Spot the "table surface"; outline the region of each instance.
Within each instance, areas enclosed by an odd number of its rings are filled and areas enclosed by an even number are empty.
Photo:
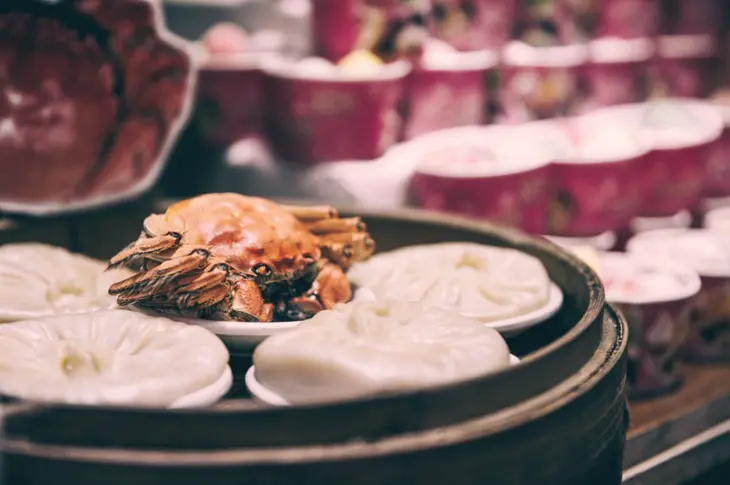
[[[626,445],[624,483],[628,485],[668,485],[681,484],[693,479],[712,468],[730,460],[730,365],[688,365],[684,367],[685,383],[677,392],[655,399],[631,403],[631,414],[632,424]]]

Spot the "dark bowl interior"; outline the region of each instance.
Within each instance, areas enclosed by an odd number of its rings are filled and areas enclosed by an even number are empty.
[[[267,408],[254,405],[248,400],[231,400],[207,409],[168,411],[37,405],[19,402],[16,408],[24,410],[23,415],[6,423],[6,432],[32,436],[37,442],[118,447],[196,449],[297,446],[306,444],[347,442],[354,437],[370,440],[456,423],[501,410],[543,393],[573,375],[591,359],[601,343],[604,302],[603,290],[596,276],[585,264],[548,241],[487,224],[415,211],[401,211],[390,213],[358,211],[364,218],[380,252],[409,245],[449,241],[463,241],[515,248],[538,257],[565,295],[562,309],[548,321],[510,340],[510,348],[524,359],[520,364],[502,372],[463,382],[412,392],[317,406],[282,408]],[[99,231],[94,239],[78,240],[72,249],[99,257],[98,248],[122,248],[139,233],[137,225],[135,231]]]

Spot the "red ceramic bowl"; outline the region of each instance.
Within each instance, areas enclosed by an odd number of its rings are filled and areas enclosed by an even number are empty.
[[[560,122],[550,121],[530,123],[519,129],[524,139],[547,146],[551,145],[553,161],[550,167],[550,175],[552,192],[548,230],[549,235],[568,237],[590,237],[619,229],[627,224],[638,210],[640,201],[640,168],[647,155],[649,148],[641,137],[620,126],[606,126],[602,120],[595,120],[589,117],[579,117]]]
[[[654,36],[657,32],[659,16],[658,0],[607,0],[584,2],[577,2],[573,0],[555,0],[546,2],[519,2],[516,30],[518,38],[534,45],[549,45],[583,43],[599,37],[641,38]]]
[[[13,103],[0,102],[0,171],[0,210],[43,215],[88,209],[136,197],[154,184],[162,170],[169,150],[188,116],[195,74],[186,44],[163,28],[159,3],[139,0],[119,0],[112,2],[64,2],[62,6],[46,2],[28,9],[22,7],[26,2],[13,2],[22,12],[9,8],[0,12],[0,62],[7,72],[0,81],[0,98]]]
[[[264,67],[267,98],[266,132],[273,148],[278,156],[286,161],[303,165],[310,165],[345,160],[370,160],[378,157],[398,140],[401,130],[401,118],[398,105],[403,93],[404,81],[411,68],[407,63],[401,61],[384,66],[376,75],[355,77],[338,73],[321,75],[298,70],[291,64],[284,62],[269,63]]]
[[[354,50],[367,50],[389,60],[418,53],[427,39],[430,28],[429,2],[402,2],[398,0],[313,0],[312,19],[312,31],[315,54],[336,63]],[[421,22],[415,22],[416,17]]]
[[[542,234],[545,228],[548,192],[548,158],[519,141],[518,135],[508,127],[491,126],[459,128],[437,132],[409,142],[397,150],[399,157],[414,166],[412,189],[416,205],[430,210],[453,213],[492,221],[519,228],[532,234]]]
[[[702,287],[694,300],[689,336],[684,348],[684,355],[688,360],[705,362],[714,361],[730,361],[730,259],[727,252],[727,238],[708,230],[698,229],[678,230],[661,230],[642,233],[630,240],[627,246],[628,251],[642,258],[661,258],[677,260],[691,267],[700,275]]]
[[[625,39],[632,39],[653,37],[658,32],[659,18],[659,2],[655,0],[604,0],[595,3],[600,4],[595,32],[596,37],[617,37]]]
[[[721,25],[723,16],[722,7],[723,0],[681,0],[683,1],[673,2],[675,8],[671,9],[666,9],[663,13],[663,21],[662,29],[664,33],[672,35],[698,35],[709,34],[714,35],[718,33]]]
[[[676,98],[668,100],[639,104],[617,106],[598,110],[590,115],[609,125],[616,124],[630,127],[646,137],[652,148],[637,174],[640,179],[642,198],[639,216],[666,218],[693,207],[698,202],[706,184],[710,154],[723,129],[723,121],[718,111],[701,102]]]
[[[433,0],[433,16],[436,36],[462,51],[491,50],[501,49],[511,36],[514,23],[515,9],[517,0],[473,0],[467,3],[460,0]]]
[[[504,66],[500,91],[501,115],[498,121],[506,123],[520,123],[532,120],[552,118],[570,113],[576,100],[576,93],[579,71],[588,59],[588,52],[585,46],[577,45],[558,47],[535,48],[520,42],[510,42],[502,53]]]
[[[648,95],[649,81],[649,61],[652,57],[654,52],[653,42],[646,38],[627,40],[616,38],[603,38],[590,43],[590,60],[583,70],[586,92],[579,109],[582,112],[588,112],[601,107],[645,101]]]
[[[655,69],[654,81],[657,85],[653,89],[657,92],[676,97],[701,98],[707,97],[715,88],[716,73],[719,68],[715,38],[711,35],[701,35],[697,36],[664,36],[659,38],[657,42],[657,63]]]
[[[204,138],[214,144],[229,145],[248,137],[256,137],[262,134],[263,96],[263,74],[260,68],[258,56],[254,54],[219,56],[209,58],[200,70],[199,77],[195,120]]]
[[[714,145],[709,159],[708,172],[708,178],[703,195],[707,198],[725,198],[730,197],[730,104],[722,104],[718,103],[713,104],[722,114],[724,122],[723,132],[718,140]]]
[[[490,51],[473,51],[475,52],[444,53],[437,57],[426,54],[420,66],[412,71],[406,81],[404,138],[409,139],[437,130],[461,126],[478,125],[483,122],[486,99],[486,75],[497,63],[497,56]]]
[[[631,397],[636,398],[656,396],[676,389],[682,383],[682,377],[678,364],[690,333],[690,320],[694,299],[700,290],[701,284],[700,278],[694,270],[673,263],[619,253],[600,253],[597,270],[605,288],[607,301],[618,307],[629,323],[629,359],[627,376]]]

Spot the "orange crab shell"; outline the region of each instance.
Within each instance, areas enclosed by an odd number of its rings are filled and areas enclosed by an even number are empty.
[[[182,243],[205,247],[214,256],[222,258],[239,271],[251,272],[256,265],[265,264],[276,274],[284,275],[297,273],[321,258],[320,239],[306,228],[304,224],[278,204],[265,199],[230,193],[204,195],[179,202],[169,207],[164,216],[164,226],[183,235]],[[144,224],[154,224],[154,214]]]

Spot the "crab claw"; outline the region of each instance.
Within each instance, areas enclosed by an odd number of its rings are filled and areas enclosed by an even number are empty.
[[[351,286],[344,272],[339,266],[329,263],[322,268],[313,283],[310,290],[303,294],[287,301],[281,302],[277,305],[277,314],[289,320],[305,320],[324,310],[333,308],[336,304],[349,302],[352,297]]]
[[[264,302],[260,289],[253,280],[241,279],[235,284],[233,297],[229,308],[224,311],[232,320],[240,321],[259,322],[270,322],[273,317],[273,305]]]

